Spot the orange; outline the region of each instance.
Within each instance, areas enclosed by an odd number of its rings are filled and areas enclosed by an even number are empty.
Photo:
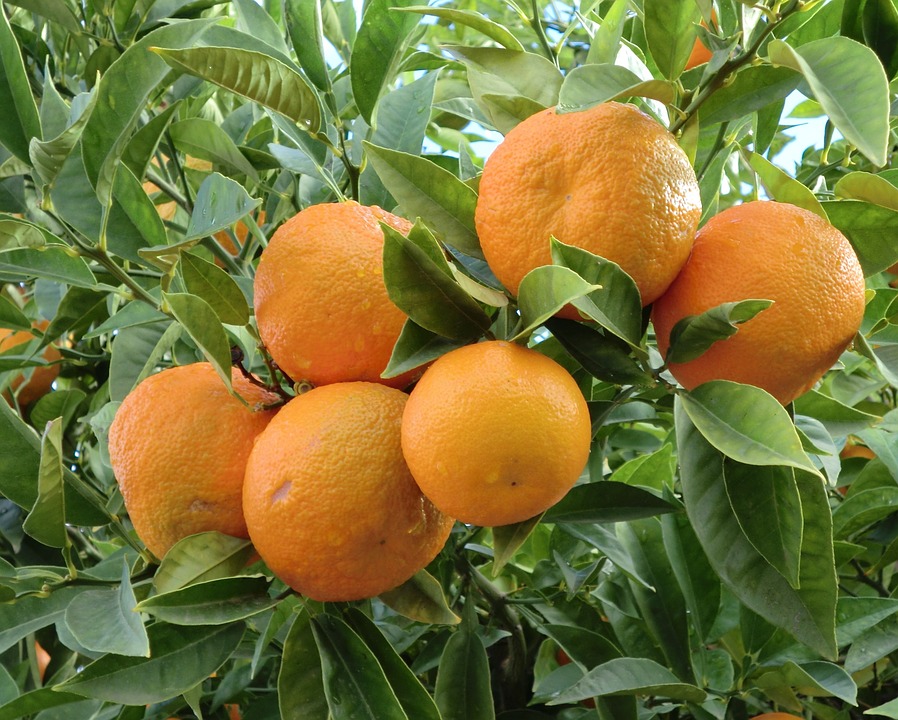
[[[49,345],[43,350],[41,357],[50,364],[29,369],[16,375],[9,385],[10,389],[15,392],[18,403],[22,406],[27,406],[48,392],[59,374],[60,367],[57,361],[61,360],[61,354],[55,346]],[[0,353],[9,353],[16,354],[13,348],[27,343],[35,339],[35,335],[28,331],[0,328]],[[44,330],[50,325],[46,319],[34,324],[38,330]]]
[[[379,377],[387,364],[407,316],[389,300],[383,278],[382,256],[384,239],[379,220],[406,234],[411,227],[410,223],[377,207],[369,207],[350,202],[310,205],[278,228],[261,256],[255,280],[254,303],[259,332],[273,359],[294,381],[307,381],[316,385],[357,380],[384,383],[398,388],[409,383],[409,376],[384,380]]]
[[[249,234],[249,229],[246,223],[242,219],[235,224],[234,233],[236,237],[237,245],[227,231],[222,230],[214,234],[215,240],[230,254],[236,256],[238,255]],[[266,215],[264,210],[260,210],[255,220],[260,225],[264,222]],[[221,265],[220,261],[217,258],[215,263]]]
[[[249,534],[258,553],[278,578],[307,597],[321,601],[346,601],[370,598],[400,585],[433,560],[443,546],[454,523],[422,496],[403,459],[400,442],[401,419],[408,395],[377,383],[353,382],[320,386],[289,401],[259,438],[247,464],[243,503]]]
[[[536,351],[503,341],[489,341],[456,349],[438,358],[413,389],[402,422],[402,448],[410,468],[422,491],[440,510],[466,523],[489,526],[507,525],[534,517],[561,499],[575,483],[587,462],[591,439],[591,425],[587,405],[575,381],[561,365]]]
[[[684,317],[696,315],[722,303],[753,299],[771,299],[775,304],[739,327],[738,332],[687,363],[670,363],[670,371],[687,390],[716,378],[760,386],[785,405],[808,390],[833,364],[858,331],[866,304],[863,272],[848,239],[815,213],[784,203],[756,201],[729,208],[712,218],[698,233],[690,259],[667,293],[656,302],[652,314],[659,350],[666,355],[673,326]]]
[[[535,267],[550,264],[550,236],[618,263],[635,280],[646,306],[663,293],[687,259],[702,211],[697,178],[684,151],[665,128],[633,106],[610,102],[580,112],[557,114],[553,108],[537,113],[513,128],[488,159],[481,179],[475,221],[485,258],[497,277],[515,295],[524,276]],[[561,314],[576,319],[580,316],[570,307]]]
[[[273,417],[275,411],[251,409],[276,402],[277,397],[245,379],[236,369],[231,372],[234,389],[251,407],[232,396],[209,363],[198,363],[166,369],[145,379],[125,399],[117,411],[109,432],[110,461],[136,532],[151,552],[161,558],[175,542],[189,535],[205,531],[216,531],[238,537],[248,537],[242,512],[242,488],[245,465],[256,437]]]
[[[712,56],[711,50],[706,47],[698,37],[696,37],[692,51],[686,63],[685,70],[689,70],[708,62]],[[716,22],[716,12],[712,10],[712,20]],[[702,22],[703,27],[707,27],[706,23]]]

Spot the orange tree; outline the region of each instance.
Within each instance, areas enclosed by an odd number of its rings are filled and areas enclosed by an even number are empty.
[[[0,717],[133,718],[207,717],[412,720],[687,718],[745,720],[752,717],[898,718],[898,523],[898,342],[892,269],[898,259],[898,184],[890,110],[898,64],[898,8],[893,0],[592,0],[453,0],[426,6],[413,0],[10,0],[0,5],[0,282],[0,327],[30,336],[0,351],[0,602]],[[308,206],[353,200],[407,219],[384,226],[380,263],[289,274],[287,260],[269,263],[290,297],[304,297],[286,318],[332,309],[331,322],[312,317],[296,344],[328,327],[331,366],[382,329],[363,321],[330,285],[382,271],[386,294],[406,316],[381,378],[417,377],[441,355],[482,340],[515,341],[555,361],[575,380],[591,414],[588,462],[566,497],[532,518],[493,528],[456,522],[435,559],[400,585],[364,601],[321,602],[302,595],[274,574],[247,539],[206,529],[153,556],[133,529],[109,456],[109,431],[121,403],[144,378],[170,367],[208,362],[227,388],[233,377],[267,387],[267,412],[310,390],[301,365],[288,376],[262,340],[253,310],[255,270],[274,231]],[[796,290],[773,298],[750,282],[766,263],[733,261],[720,284],[743,288],[667,328],[660,352],[648,305],[628,272],[675,275],[689,254],[657,242],[652,259],[631,250],[647,213],[667,203],[686,237],[725,209],[751,201],[791,203],[837,229],[853,248],[834,262],[819,260],[813,235],[764,221],[738,236],[793,247],[831,277],[816,278],[800,264],[771,274]],[[824,322],[786,321],[763,337],[761,378],[797,370],[780,358],[837,334],[825,360],[782,405],[765,389],[713,372],[682,388],[675,372],[735,334],[791,298],[812,298],[791,317],[825,302],[803,283],[840,287],[855,263],[864,275],[863,319],[839,310]],[[383,516],[370,454],[341,432],[338,496],[323,474],[314,479],[341,515],[317,522],[309,553],[354,546],[349,536]],[[162,442],[134,442],[157,453],[158,503],[172,514],[193,477],[191,443],[228,428],[208,411],[194,435],[187,411],[161,400],[148,412]],[[451,419],[490,469],[516,427],[515,415],[463,410]],[[551,132],[552,123],[613,101],[640,109],[628,130]],[[515,149],[521,166],[491,182],[488,155],[504,136],[551,107],[555,115]],[[491,270],[520,249],[511,226],[541,259],[506,288]],[[51,391],[32,398],[24,380],[50,366],[59,370]],[[268,543],[292,542],[291,512],[265,531]],[[272,504],[300,477],[280,458]],[[485,478],[514,498],[515,476],[505,465]],[[335,552],[330,570],[351,586],[353,561]],[[477,199],[483,172],[485,193],[499,194],[500,222]],[[712,51],[707,62],[685,70],[697,38]],[[395,527],[386,537],[397,552],[419,532]],[[364,465],[365,498],[353,498],[353,462]],[[858,275],[847,291],[835,307],[860,307]],[[491,365],[497,397],[517,380]],[[452,482],[452,455],[429,460]],[[818,118],[796,141],[786,130]],[[278,452],[300,443],[287,427]],[[484,253],[478,233],[502,238]],[[848,441],[871,452],[839,456]],[[513,459],[528,470],[527,441]],[[442,410],[438,391],[425,404],[433,414]],[[611,227],[617,243],[592,243]]]

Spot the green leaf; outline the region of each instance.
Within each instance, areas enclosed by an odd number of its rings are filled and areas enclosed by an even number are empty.
[[[395,343],[389,363],[381,375],[384,378],[392,378],[431,362],[447,352],[465,344],[449,340],[442,336],[424,329],[409,319],[405,323],[399,337]]]
[[[213,171],[204,179],[198,190],[194,208],[188,223],[185,240],[191,240],[208,236],[229,227],[249,213],[259,205],[259,201],[253,199],[239,183]]]
[[[433,253],[426,250],[428,237],[437,254],[442,252],[434,239],[424,227],[416,224],[407,237],[385,223],[380,223],[384,234],[383,261],[384,279],[390,300],[420,327],[448,338],[458,340],[469,340],[479,336],[490,327],[491,320],[476,301],[458,285],[448,270],[448,265],[443,257],[441,263],[433,260]]]
[[[840,503],[833,512],[833,528],[834,536],[840,539],[847,539],[867,527],[893,514],[898,508],[898,487],[880,487],[852,493],[844,502]]]
[[[303,720],[329,720],[330,717],[325,693],[322,666],[311,625],[311,616],[306,612],[302,611],[295,614],[283,646],[283,654],[277,681],[278,699],[280,714],[282,718],[303,718]]]
[[[258,174],[255,169],[228,134],[217,123],[201,118],[188,118],[171,124],[169,130],[172,140],[177,148],[186,154],[211,162],[216,165],[226,166],[239,173],[257,180]]]
[[[153,578],[153,585],[158,594],[167,593],[193,584],[236,575],[243,569],[254,552],[253,546],[249,540],[233,537],[216,532],[205,532],[186,537],[179,541],[167,552]]]
[[[621,385],[652,385],[654,381],[650,374],[643,370],[630,353],[630,348],[624,343],[606,335],[597,330],[577,321],[559,318],[552,318],[545,322],[546,326],[564,348],[585,370],[598,379]]]
[[[213,366],[227,388],[231,389],[231,360],[230,345],[221,321],[213,308],[202,298],[186,293],[163,293],[163,298],[177,321],[181,324],[203,353],[205,357]]]
[[[57,418],[47,424],[41,440],[40,464],[38,474],[37,498],[23,524],[24,531],[42,543],[52,547],[62,548],[69,544],[65,521],[65,508],[63,486],[62,418]]]
[[[474,212],[477,201],[477,193],[448,171],[425,158],[373,145],[365,141],[364,145],[369,160],[386,187],[408,215],[421,217],[446,243],[473,257],[483,258],[474,223]]]
[[[140,612],[145,612],[162,621],[178,625],[222,625],[241,620],[273,607],[279,602],[268,595],[269,579],[263,576],[245,576],[241,577],[228,577],[192,583],[186,587],[153,596],[139,603],[136,609]]]
[[[577,272],[566,267],[555,265],[546,265],[535,268],[527,273],[521,281],[518,290],[518,304],[521,315],[521,328],[516,337],[521,338],[527,337],[531,332],[572,302],[598,290],[602,289],[600,285],[589,282],[580,276]]]
[[[849,674],[842,668],[831,663],[819,661],[798,664],[789,660],[780,670],[760,675],[755,681],[761,688],[783,686],[807,688],[822,694],[836,697],[852,705],[857,705],[857,686]]]
[[[74,597],[89,589],[82,587],[64,586],[55,590],[46,597],[28,596],[16,599],[14,603],[0,603],[0,652],[5,652],[29,634],[48,626],[62,619],[67,607]]]
[[[760,178],[769,195],[776,201],[787,203],[809,210],[828,222],[828,218],[822,206],[810,189],[790,176],[758,153],[750,153],[750,164]]]
[[[698,315],[685,317],[678,321],[671,330],[670,339],[666,360],[672,363],[681,363],[688,362],[700,356],[716,342],[734,335],[739,330],[736,326],[748,321],[773,304],[771,300],[750,299],[736,302],[723,303]]]
[[[492,576],[496,577],[500,574],[502,569],[514,556],[543,518],[541,514],[523,521],[503,526],[496,526],[492,528],[494,556],[492,566]]]
[[[591,523],[624,522],[673,512],[677,512],[678,508],[654,494],[640,488],[622,482],[601,481],[574,486],[562,500],[546,511],[541,521],[548,523]]]
[[[712,93],[700,109],[701,125],[706,126],[739,119],[770,106],[786,97],[796,89],[803,77],[789,68],[766,65],[748,66],[734,75],[731,82]]]
[[[239,30],[265,43],[279,52],[286,54],[288,50],[281,29],[269,13],[266,8],[253,0],[234,0],[237,12],[237,26]]]
[[[684,502],[691,524],[712,567],[744,605],[774,625],[781,628],[825,657],[834,658],[837,654],[835,639],[835,611],[837,588],[833,554],[831,517],[823,484],[818,478],[802,473],[796,475],[802,506],[804,525],[798,590],[792,588],[783,576],[758,553],[743,532],[729,504],[723,472],[725,458],[700,434],[685,411],[681,399],[675,400],[675,418]]]
[[[349,67],[353,95],[359,112],[368,124],[377,127],[375,108],[384,89],[391,84],[399,68],[409,35],[417,27],[418,19],[412,15],[394,11],[411,5],[414,0],[370,0],[365,3],[363,17],[353,47]]]
[[[401,7],[403,11],[438,17],[454,24],[469,27],[483,34],[509,50],[522,52],[526,49],[520,42],[508,29],[477,12],[447,8],[422,6]]]
[[[844,659],[843,668],[850,673],[854,673],[868,667],[898,649],[898,617],[891,615],[861,634],[850,647]]]
[[[311,81],[321,90],[327,92],[331,86],[328,69],[324,59],[325,48],[324,43],[321,0],[286,0],[284,6],[287,28],[294,50],[301,66]]]
[[[170,699],[186,692],[213,673],[230,657],[241,641],[245,630],[242,623],[214,627],[200,626],[186,627],[157,623],[147,628],[150,644],[150,657],[140,658],[106,655],[87,666],[76,675],[57,686],[61,690],[120,704],[135,705],[151,704]]]
[[[884,177],[865,172],[855,171],[842,176],[833,188],[834,194],[838,197],[870,203],[898,212],[898,188]]]
[[[587,63],[591,64],[614,63],[619,53],[624,26],[628,18],[628,0],[615,0],[611,7],[607,10],[598,29],[590,45],[587,57]]]
[[[434,693],[435,700],[443,720],[493,720],[495,716],[494,706],[490,682],[489,662],[482,640],[474,631],[464,626],[454,633],[446,644],[440,660]]]
[[[418,720],[441,720],[437,707],[430,695],[406,663],[397,653],[387,639],[370,618],[356,608],[352,607],[346,611],[345,618],[348,624],[362,640],[378,661],[408,718]]]
[[[802,540],[803,522],[801,501],[793,469],[781,466],[760,467],[741,464],[728,459],[724,461],[723,471],[726,491],[733,513],[746,537],[752,545],[789,583],[794,588],[798,589],[800,556]]]
[[[441,586],[426,570],[421,570],[400,586],[380,595],[379,599],[399,614],[422,623],[450,625],[460,623],[460,618],[449,607]]]
[[[4,296],[0,296],[0,326],[7,329],[16,330],[31,330],[32,326],[32,322],[19,308],[16,304]]]
[[[29,145],[29,157],[39,177],[45,185],[53,184],[64,163],[78,142],[95,106],[98,95],[95,88],[91,93],[86,106],[82,108],[77,120],[67,127],[51,140],[41,141],[36,138],[32,138]]]
[[[854,642],[866,631],[898,612],[898,600],[892,598],[843,596],[839,598],[837,608],[837,619],[836,634],[839,647],[843,647]]]
[[[881,716],[894,719],[898,718],[898,699],[895,699],[878,706],[870,708],[864,711],[864,715]]]
[[[608,64],[590,64],[576,67],[566,76],[559,93],[559,101],[557,107],[559,113],[585,110],[605,102],[632,97],[649,97],[665,104],[673,104],[676,99],[676,88],[671,82],[660,80],[645,81],[630,70],[620,65]]]
[[[53,245],[40,248],[20,248],[0,252],[0,273],[24,277],[41,278],[79,287],[91,288],[97,286],[97,280],[83,258],[73,255],[67,246]]]
[[[785,409],[764,391],[757,388],[728,381],[717,380],[706,383],[689,392],[678,396],[682,408],[705,438],[716,448],[727,456],[741,463],[759,466],[782,465],[805,470],[820,475],[818,471],[802,449],[800,439]]]
[[[0,143],[19,159],[29,163],[29,144],[32,138],[41,138],[41,128],[39,115],[19,46],[4,9],[0,9],[0,101],[7,110],[3,123],[0,123]]]
[[[377,659],[359,636],[340,618],[320,613],[311,620],[312,631],[320,652],[325,692],[330,712],[335,720],[408,720]]]
[[[882,62],[888,78],[894,78],[898,70],[898,53],[895,48],[898,43],[898,11],[893,0],[866,0],[863,4],[863,11],[860,17],[864,43],[873,50]],[[852,38],[861,41],[862,38]]]
[[[315,136],[321,129],[321,117],[317,94],[301,75],[280,60],[260,52],[229,47],[198,47],[181,50],[161,47],[162,43],[154,43],[152,50],[174,69],[203,79],[279,113],[294,121],[300,128]]]
[[[648,48],[659,69],[665,77],[671,80],[675,79],[682,73],[694,45],[696,35],[695,26],[701,21],[701,12],[694,0],[670,0],[664,3],[647,3],[645,7],[645,31]]]
[[[166,315],[143,301],[135,300],[124,305],[113,315],[83,335],[84,339],[91,339],[117,330],[151,324],[166,320]]]
[[[44,710],[71,704],[84,702],[84,698],[79,695],[59,691],[54,687],[49,686],[25,693],[5,704],[0,707],[0,720],[17,720],[22,717],[31,716]]]
[[[113,342],[109,373],[109,398],[114,402],[122,401],[140,381],[150,374],[181,333],[180,326],[167,321],[125,328],[117,333]]]
[[[701,702],[706,698],[706,694],[700,687],[680,682],[678,678],[666,668],[651,660],[642,658],[617,658],[608,661],[594,668],[572,687],[547,704],[556,705],[577,702],[588,698],[622,694],[635,695],[656,695],[673,699],[694,702]]]
[[[73,599],[65,614],[65,623],[77,642],[87,650],[133,657],[149,657],[150,651],[149,639],[140,616],[135,610],[137,603],[130,581],[127,562],[123,562],[121,582],[118,588],[90,590]]]
[[[192,253],[181,253],[179,267],[186,288],[189,293],[203,298],[218,315],[222,323],[233,325],[244,325],[249,322],[250,312],[246,298],[234,279],[222,269]]]
[[[856,252],[865,276],[869,276],[889,268],[898,256],[898,212],[882,206],[855,200],[823,202],[823,206],[832,224],[849,239]]]
[[[768,47],[771,61],[794,69],[801,73],[830,119],[843,136],[874,164],[881,166],[886,164],[889,136],[889,99],[888,82],[881,64],[872,49],[846,37],[829,37],[792,48],[783,41],[773,40]]]
[[[112,192],[113,182],[127,142],[146,107],[150,96],[169,73],[167,65],[147,51],[153,45],[168,45],[174,47],[190,46],[215,20],[205,19],[174,24],[153,31],[131,46],[107,70],[98,84],[96,105],[82,133],[83,162],[87,176],[102,206],[108,205]]]

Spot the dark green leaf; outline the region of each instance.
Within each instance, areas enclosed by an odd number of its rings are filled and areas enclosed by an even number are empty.
[[[5,704],[0,707],[0,720],[16,720],[52,708],[84,702],[84,697],[73,693],[59,691],[54,687],[49,686],[25,693]]]
[[[186,537],[179,541],[167,552],[153,578],[153,585],[158,593],[167,593],[193,584],[236,575],[243,569],[254,552],[252,545],[249,540],[233,537],[216,532],[205,532]]]
[[[4,296],[0,296],[0,327],[13,330],[31,330],[32,326],[32,322],[19,308],[16,304]]]
[[[788,68],[765,65],[748,66],[736,74],[730,83],[714,92],[700,108],[700,119],[703,126],[739,119],[783,99],[796,89],[802,80],[801,75]]]
[[[137,607],[138,611],[147,613],[162,621],[178,625],[223,625],[255,615],[276,605],[278,601],[271,598],[268,593],[270,581],[265,576],[245,576],[241,577],[228,577],[193,583],[185,587],[153,596],[141,602]]]
[[[737,325],[744,323],[772,305],[773,300],[751,300],[725,303],[712,308],[698,315],[683,318],[675,324],[670,333],[670,345],[665,359],[672,363],[684,363],[699,357],[716,342],[730,337],[738,331]]]
[[[48,185],[53,183],[67,158],[77,143],[96,103],[97,94],[95,89],[90,95],[86,107],[82,108],[81,113],[77,120],[51,140],[41,141],[33,137],[29,146],[29,157],[37,173],[44,184]]]
[[[437,706],[443,720],[493,720],[495,714],[490,682],[489,664],[485,648],[481,639],[474,631],[464,626],[451,636],[444,649],[440,661],[434,694]]]
[[[150,374],[181,333],[180,327],[173,323],[167,321],[125,328],[117,333],[113,342],[109,373],[109,389],[110,399],[114,402],[122,401],[141,380]]]
[[[205,357],[213,366],[221,379],[230,390],[231,384],[231,360],[230,345],[221,321],[213,308],[203,298],[185,293],[164,293],[163,298],[174,316],[187,332],[203,353]]]
[[[214,627],[202,626],[185,627],[158,623],[149,627],[150,658],[136,658],[112,655],[103,656],[57,687],[65,691],[114,703],[140,705],[155,703],[170,699],[187,691],[217,670],[230,656],[239,644],[244,632],[242,623]]]
[[[278,699],[281,718],[303,718],[303,720],[329,720],[330,717],[324,688],[323,671],[308,612],[301,611],[293,615],[293,621],[284,643],[283,656],[278,677]]]
[[[898,72],[898,29],[898,11],[893,0],[866,0],[863,5],[861,23],[864,41],[876,54],[884,67],[888,78],[893,78]],[[852,38],[860,41],[862,38]]]
[[[521,327],[517,333],[518,338],[528,337],[530,333],[572,302],[601,289],[600,285],[585,280],[577,272],[566,267],[555,265],[546,265],[535,268],[527,273],[521,281],[518,290],[518,304],[521,315]]]
[[[456,624],[461,620],[449,607],[441,586],[426,570],[421,570],[400,586],[379,596],[380,600],[401,615],[420,622],[434,624]]]
[[[566,350],[584,369],[598,379],[621,385],[651,385],[655,381],[647,372],[643,370],[630,354],[630,349],[623,343],[579,322],[558,318],[551,318],[544,323]]]
[[[853,493],[833,511],[833,530],[835,537],[842,539],[849,538],[861,530],[889,516],[898,511],[898,487],[882,487]]]
[[[389,362],[381,376],[385,378],[392,378],[431,362],[440,356],[453,349],[460,347],[464,344],[451,341],[442,336],[424,329],[410,320],[406,321],[395,345]]]
[[[492,565],[492,574],[494,578],[500,574],[502,569],[513,557],[542,519],[541,514],[529,519],[509,525],[501,526],[492,527],[494,557]]]
[[[677,511],[676,507],[654,494],[640,488],[622,482],[601,481],[576,486],[570,490],[564,498],[546,512],[541,521],[549,523],[589,523],[622,522],[664,514]]]
[[[301,66],[311,81],[322,91],[327,91],[332,87],[324,57],[325,50],[323,32],[321,0],[286,0],[284,7],[288,32],[295,52]]]
[[[232,277],[216,265],[188,252],[181,254],[179,266],[187,291],[204,299],[218,315],[222,323],[234,325],[245,325],[249,320],[249,309],[246,298],[240,288]]]
[[[4,9],[0,9],[0,101],[7,110],[4,120],[0,125],[0,143],[22,161],[29,162],[29,144],[32,138],[41,139],[41,130],[40,119],[20,49]]]
[[[312,631],[320,653],[324,687],[329,709],[334,720],[409,720],[400,704],[375,656],[360,637],[340,618],[320,613],[311,620]]]
[[[65,511],[63,482],[62,418],[56,418],[47,424],[41,439],[40,464],[38,473],[37,498],[23,524],[24,531],[47,546],[62,548],[66,546],[68,542],[65,520]]]
[[[702,702],[707,694],[696,686],[680,682],[678,678],[666,668],[651,660],[642,658],[616,658],[598,666],[586,674],[580,681],[549,704],[554,705],[576,702],[589,698],[620,694],[641,695],[654,695],[692,702]]]
[[[891,615],[861,634],[850,647],[845,657],[843,667],[848,673],[854,673],[869,667],[874,663],[898,649],[898,616]]]
[[[14,603],[0,603],[0,652],[5,652],[29,634],[48,626],[62,619],[67,607],[74,597],[89,589],[84,587],[65,586],[55,590],[46,597],[29,596],[17,599]]]
[[[843,647],[854,642],[866,631],[898,612],[898,600],[892,598],[870,597],[857,597],[845,596],[839,598],[837,608],[837,619],[836,634],[839,647]]]

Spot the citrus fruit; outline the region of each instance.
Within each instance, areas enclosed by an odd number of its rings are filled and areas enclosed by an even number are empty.
[[[243,501],[249,534],[258,553],[277,577],[300,593],[318,601],[345,601],[370,598],[400,585],[433,560],[443,546],[454,522],[427,501],[414,481],[403,458],[400,443],[401,418],[408,396],[400,391],[377,383],[351,382],[320,386],[289,401],[258,439],[247,464]]]
[[[62,358],[58,349],[53,345],[49,345],[41,352],[41,358],[51,364],[28,369],[16,375],[9,384],[9,389],[16,393],[17,402],[22,406],[27,406],[48,392],[59,374],[60,365],[56,362]],[[28,331],[22,330],[18,331],[6,328],[0,328],[0,353],[7,353],[16,354],[15,348],[26,344],[35,339],[35,335]],[[34,325],[39,330],[45,330],[50,323],[46,320],[42,320]],[[25,348],[20,348],[18,352],[25,352]]]
[[[706,63],[711,59],[712,53],[710,49],[706,47],[699,37],[696,37],[693,48],[685,66],[685,70],[689,70]],[[716,12],[712,10],[712,21],[716,21]],[[703,20],[702,26],[707,27],[707,25]]]
[[[413,389],[402,422],[402,448],[412,474],[423,492],[440,510],[466,523],[489,526],[507,525],[533,517],[560,500],[575,483],[587,461],[592,436],[588,407],[575,381],[562,366],[537,351],[502,341],[490,341],[458,348],[438,358]]]
[[[404,233],[412,227],[409,222],[377,207],[369,207],[350,202],[313,205],[303,210],[278,228],[261,256],[255,280],[255,310],[260,335],[275,362],[295,381],[304,380],[316,385],[359,380],[402,386],[408,383],[408,376],[383,380],[379,377],[387,364],[407,316],[389,300],[384,283],[382,265],[383,235],[379,220]]]
[[[699,187],[688,157],[665,128],[633,106],[610,102],[583,111],[559,114],[553,108],[535,114],[511,130],[485,163],[474,220],[486,260],[500,281],[515,295],[524,276],[534,267],[550,264],[550,236],[618,263],[636,282],[646,306],[666,289],[688,257],[701,213]],[[561,313],[574,319],[579,317],[571,307]]]
[[[126,397],[117,411],[109,432],[110,461],[135,530],[150,551],[160,559],[175,542],[189,535],[205,531],[215,531],[238,537],[248,537],[242,512],[242,488],[245,465],[255,439],[273,417],[274,410],[253,410],[257,406],[274,403],[277,397],[245,379],[235,368],[232,373],[233,388],[250,406],[232,396],[209,363],[197,363],[167,369],[145,379]]]
[[[687,389],[717,378],[759,386],[785,404],[807,391],[830,368],[858,331],[864,311],[865,289],[863,272],[848,240],[837,230],[814,213],[786,203],[756,201],[730,208],[713,217],[698,233],[691,256],[672,286],[654,305],[652,315],[660,352],[667,353],[671,330],[680,319],[703,312],[722,303],[754,299],[773,299],[773,305],[742,325],[734,336],[714,344],[704,354],[690,361],[670,364],[670,372]]]

